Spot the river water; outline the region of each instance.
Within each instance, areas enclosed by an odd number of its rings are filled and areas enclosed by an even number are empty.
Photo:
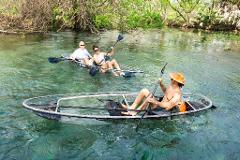
[[[84,40],[90,52],[92,44],[98,44],[103,50],[107,50],[115,43],[118,34],[117,30],[104,32],[99,35],[93,35],[86,33],[74,33],[70,32],[58,33],[43,36],[37,35],[0,35],[0,136],[0,159],[34,159],[38,160],[49,159],[155,159],[225,159],[229,160],[240,159],[240,131],[239,127],[240,115],[240,37],[226,33],[208,33],[188,31],[181,31],[173,29],[163,29],[165,30],[135,31],[124,35],[124,40],[117,44],[115,58],[119,63],[142,69],[145,73],[129,79],[112,77],[111,75],[98,75],[92,78],[86,71],[66,62],[55,64],[48,63],[47,58],[51,56],[56,57],[69,54],[77,48],[79,40]],[[176,117],[171,119],[157,120],[143,120],[136,131],[137,121],[97,122],[75,124],[69,123],[63,123],[44,119],[23,108],[22,103],[24,99],[35,96],[84,92],[137,91],[145,87],[152,90],[161,69],[165,62],[169,62],[165,72],[182,71],[186,78],[186,84],[183,92],[204,94],[211,99],[217,108],[196,115]],[[168,74],[164,74],[163,80],[167,85],[169,81]]]

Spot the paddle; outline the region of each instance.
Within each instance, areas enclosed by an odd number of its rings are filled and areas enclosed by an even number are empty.
[[[144,71],[138,70],[126,70],[120,69],[122,70],[116,69],[111,69],[114,71],[120,71],[124,72],[137,73],[144,73]]]
[[[113,46],[114,48],[116,44],[124,38],[123,35],[119,34],[116,41]]]
[[[124,36],[123,38],[123,35],[119,34],[116,41],[112,47],[114,48],[119,41],[123,40]],[[110,59],[110,56],[107,55],[112,51],[108,51],[107,53],[108,54],[104,56],[106,61]]]
[[[126,70],[112,69],[112,71],[117,72],[115,71],[120,71],[124,73],[122,76],[125,78],[129,78],[134,76],[135,73],[144,73],[144,71],[138,70]]]
[[[71,60],[69,58],[61,56],[62,57],[49,57],[48,60],[50,63],[58,63],[62,61],[69,60]]]
[[[148,98],[152,95],[153,98],[156,91],[159,84],[158,85],[158,80],[157,83],[156,83],[152,92],[152,94],[150,93],[146,98],[144,102],[145,104],[147,102]],[[165,64],[161,70],[160,75],[160,77],[161,79],[164,73],[164,71],[167,65],[167,63],[165,63]],[[145,115],[150,109],[149,104],[151,103],[148,103],[146,109],[146,110],[142,116],[141,115],[141,120]]]
[[[148,103],[144,113],[143,114],[140,119],[138,124],[137,125],[136,129],[135,129],[137,133],[138,129],[139,125],[140,125],[141,121],[144,117],[146,114],[147,113],[150,111],[151,107],[149,107],[149,104],[151,103]],[[143,104],[147,102],[148,99],[152,94],[153,98],[159,84],[157,80],[157,83],[156,83],[152,92],[153,93],[149,93],[149,95],[148,95],[143,103]],[[161,79],[164,73],[164,71],[168,63],[165,63],[165,64],[161,70],[160,75],[160,77]]]
[[[72,60],[72,59],[65,57],[61,57],[63,56],[56,58],[58,57],[49,57],[48,60],[50,63],[58,63],[62,61],[68,60]],[[98,66],[97,66],[93,64],[90,69],[89,72],[89,73],[91,76],[95,76],[98,72],[99,70]],[[78,62],[78,60],[76,60],[74,61]]]
[[[212,106],[211,108],[213,109],[217,109],[217,106],[213,105]]]

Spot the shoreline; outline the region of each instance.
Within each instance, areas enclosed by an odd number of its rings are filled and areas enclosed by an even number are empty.
[[[174,29],[178,29],[183,31],[196,32],[203,32],[210,33],[214,32],[219,33],[230,33],[236,35],[240,35],[240,30],[216,30],[204,29],[196,27],[197,28],[189,27],[179,27],[173,26],[169,25],[171,26],[166,26],[162,28],[152,28],[146,29],[140,28],[132,29],[124,32],[130,32],[140,30],[145,30],[143,31],[152,30],[158,29],[156,30],[161,30],[165,28]],[[18,35],[31,35],[36,34],[43,35],[51,33],[49,32],[54,32],[59,33],[56,31],[52,31],[50,30],[46,32],[39,31],[35,31],[17,30],[4,30],[0,29],[0,34],[4,34],[9,35],[7,34]],[[69,31],[73,32],[87,32],[92,33],[89,31],[75,31],[67,29],[60,31],[63,32]],[[99,32],[111,30],[117,30],[115,29],[100,29]],[[93,33],[91,34],[95,34],[97,33]]]

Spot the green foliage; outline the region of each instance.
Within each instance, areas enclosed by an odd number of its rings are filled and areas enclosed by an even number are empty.
[[[67,11],[66,9],[59,7],[61,6],[55,6],[54,8],[53,6],[52,13],[52,24],[53,28],[59,28],[59,26],[64,25],[64,27],[69,28],[73,28],[74,22],[72,19],[74,13],[74,9],[73,8],[69,8]]]
[[[11,13],[15,15],[18,14],[18,10],[16,6],[14,6],[13,8],[12,6]]]
[[[44,1],[40,0],[20,0],[15,4],[15,0],[0,0],[0,14],[6,15],[10,17],[13,15],[20,15],[17,17],[22,17],[25,22],[21,23],[26,24],[29,22],[27,29],[31,29],[33,25],[37,31],[37,29],[46,31],[50,28],[59,31],[68,28],[76,31],[83,30],[87,30],[93,32],[103,28],[110,29],[116,28],[122,31],[126,31],[130,29],[142,28],[146,29],[151,28],[162,28],[165,22],[169,25],[193,27],[196,26],[202,26],[207,27],[207,25],[212,25],[217,24],[222,16],[219,12],[219,7],[222,2],[229,4],[235,4],[239,5],[240,1],[238,0],[211,0],[207,1],[195,0],[180,0],[176,1],[170,0],[111,0],[108,1],[104,0],[61,0],[57,1],[49,0]],[[7,22],[3,24],[9,24]]]
[[[127,27],[128,28],[133,29],[138,28],[142,28],[146,29],[151,28],[162,28],[163,24],[163,22],[160,9],[162,7],[158,1],[152,0],[147,1],[143,0],[136,0],[132,1],[128,0],[126,0],[122,2],[122,7],[126,8],[125,9],[125,24]]]
[[[160,13],[152,12],[149,11],[147,12],[143,15],[144,20],[143,18],[143,22],[145,22],[143,26],[145,28],[161,28],[163,25],[163,21],[162,21]]]
[[[127,24],[129,27],[130,28],[135,28],[140,27],[140,17],[136,12],[132,12],[127,18]]]
[[[55,16],[55,17],[60,15],[61,11],[59,7],[54,7],[52,10],[53,16]]]
[[[159,13],[147,11],[140,15],[136,12],[132,12],[127,18],[127,23],[128,27],[132,29],[140,27],[145,29],[150,28],[161,28],[163,26],[163,22]]]
[[[6,9],[7,8],[2,8],[0,5],[0,14],[11,15],[15,15],[19,14],[19,12],[16,6],[14,6],[10,8]]]
[[[110,18],[110,15],[97,15],[95,16],[93,21],[95,26],[97,29],[101,29],[106,28],[104,29],[109,29],[113,26],[112,25]]]
[[[58,27],[58,24],[61,20],[61,12],[59,7],[54,7],[52,10],[52,26],[54,30]]]
[[[205,24],[203,25],[209,25],[215,23],[216,20],[218,20],[219,16],[216,9],[214,8],[210,8],[210,4],[209,7],[206,7],[206,5],[200,5],[196,10],[197,14],[196,18],[198,22],[198,23],[202,23],[201,22]]]
[[[13,15],[13,12],[15,12],[17,8],[16,9],[16,5],[17,3],[12,0],[0,0],[0,14],[9,15]]]

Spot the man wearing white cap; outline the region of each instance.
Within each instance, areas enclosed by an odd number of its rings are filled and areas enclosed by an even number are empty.
[[[93,62],[92,57],[85,47],[85,43],[82,41],[80,41],[79,44],[79,48],[74,51],[70,56],[70,59],[75,60],[82,63],[83,64],[87,66],[92,66]]]

